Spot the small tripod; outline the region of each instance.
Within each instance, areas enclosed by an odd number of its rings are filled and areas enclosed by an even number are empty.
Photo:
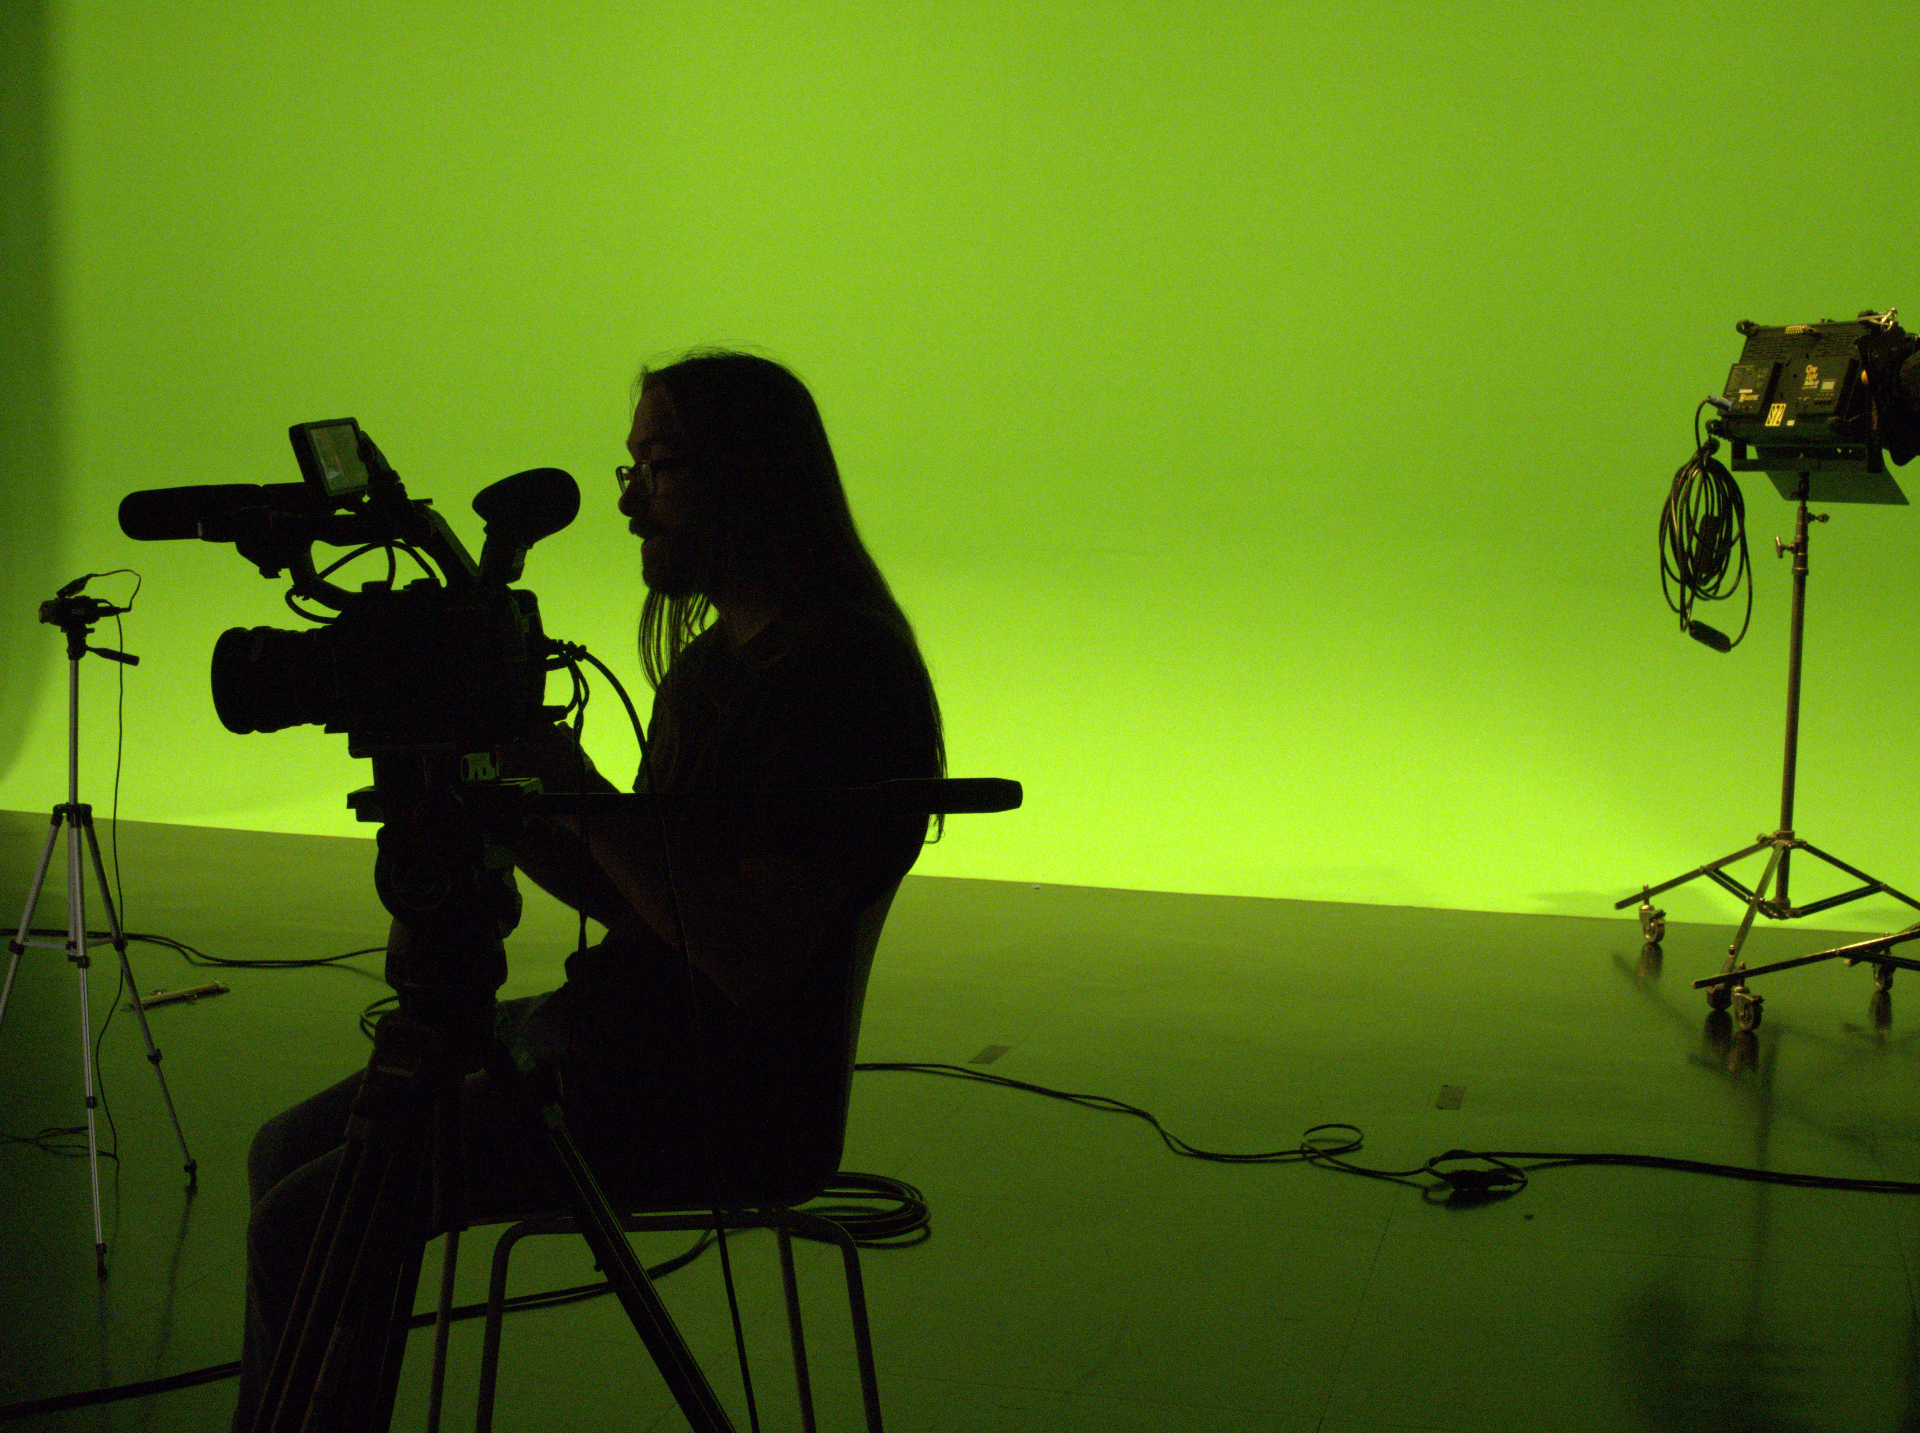
[[[59,627],[66,634],[69,663],[68,702],[68,782],[66,803],[53,808],[50,827],[15,938],[8,943],[11,956],[4,985],[0,987],[0,1017],[2,1021],[21,955],[29,946],[64,950],[78,972],[81,1055],[97,1275],[104,1280],[107,1270],[101,1207],[88,975],[90,947],[112,943],[185,1163],[189,1195],[197,1189],[197,1164],[189,1151],[161,1066],[162,1054],[154,1042],[127,955],[127,942],[110,892],[89,805],[78,800],[78,678],[80,659],[88,652],[132,666],[139,658],[86,643],[95,622],[130,610],[93,598],[76,596],[84,578],[40,606],[40,622]],[[67,933],[64,940],[31,936],[32,919],[63,824],[67,835]],[[88,935],[81,839],[84,835],[112,935]]]
[[[1810,515],[1808,508],[1811,474],[1801,472],[1793,494],[1798,506],[1794,541],[1775,540],[1776,556],[1794,555],[1788,659],[1788,690],[1781,804],[1778,830],[1760,834],[1755,842],[1685,874],[1617,900],[1614,909],[1622,910],[1638,902],[1643,936],[1649,945],[1657,945],[1664,934],[1665,913],[1652,905],[1652,897],[1705,875],[1747,904],[1721,974],[1694,982],[1695,988],[1706,990],[1710,1007],[1723,1010],[1731,1004],[1739,1027],[1750,1031],[1760,1023],[1763,998],[1747,990],[1747,978],[1840,955],[1852,956],[1848,963],[1873,957],[1849,947],[1812,957],[1785,961],[1750,969],[1738,961],[1757,914],[1776,920],[1800,919],[1875,894],[1886,894],[1920,911],[1920,902],[1800,838],[1793,829],[1806,584],[1809,568],[1809,521],[1827,522],[1827,514]],[[1803,851],[1861,882],[1861,886],[1799,906],[1792,904],[1789,885],[1793,851]],[[1763,850],[1771,852],[1758,882],[1750,889],[1723,868]],[[1880,988],[1885,991],[1898,960],[1887,958],[1879,963]],[[1867,945],[1882,947],[1891,937]]]

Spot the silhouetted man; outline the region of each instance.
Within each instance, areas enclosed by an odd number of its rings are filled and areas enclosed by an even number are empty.
[[[642,663],[655,688],[649,753],[635,789],[686,792],[858,786],[945,771],[940,712],[911,628],[856,531],[817,407],[801,382],[780,365],[748,355],[704,351],[642,376],[617,505],[640,542],[646,597],[639,626]],[[807,1106],[798,1090],[827,1029],[847,920],[903,877],[925,836],[925,819],[876,818],[830,842],[798,843],[770,829],[685,825],[673,832],[671,883],[649,818],[538,818],[512,836],[517,867],[548,892],[606,927],[606,939],[569,957],[560,989],[498,1006],[496,1031],[558,1074],[568,1128],[611,1195],[644,1190],[647,1202],[704,1204],[703,1190],[778,1142]],[[268,1122],[252,1144],[247,1325],[236,1428],[248,1428],[336,1166],[358,1073]],[[462,1089],[461,1132],[467,1215],[474,1219],[565,1203],[550,1153],[482,1073]],[[508,775],[538,775],[549,790],[612,790],[563,727],[548,727],[508,751]]]

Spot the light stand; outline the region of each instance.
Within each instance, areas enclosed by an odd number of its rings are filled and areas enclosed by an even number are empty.
[[[139,658],[86,643],[94,622],[130,610],[95,599],[70,595],[64,594],[41,605],[40,620],[65,632],[69,662],[68,701],[68,776],[66,804],[53,807],[50,827],[15,938],[8,943],[11,956],[4,985],[0,987],[0,1022],[3,1018],[21,954],[30,946],[64,950],[78,972],[81,1057],[97,1274],[104,1279],[107,1274],[101,1207],[88,979],[90,947],[111,942],[114,949],[185,1163],[189,1195],[197,1190],[197,1164],[189,1150],[161,1068],[162,1054],[154,1042],[127,955],[127,942],[111,896],[92,819],[92,807],[78,800],[78,691],[80,659],[88,652],[132,666]],[[67,933],[64,940],[31,936],[32,921],[55,846],[64,825],[67,838]],[[88,935],[81,841],[84,834],[112,935]]]
[[[1851,947],[1749,969],[1738,961],[1757,914],[1776,920],[1799,919],[1872,895],[1886,894],[1920,911],[1920,902],[1797,836],[1793,829],[1806,587],[1809,568],[1809,521],[1827,522],[1827,514],[1811,515],[1808,510],[1812,473],[1800,472],[1792,494],[1798,505],[1795,537],[1791,544],[1775,539],[1777,556],[1794,555],[1788,659],[1788,694],[1779,828],[1737,851],[1658,885],[1648,886],[1614,903],[1617,911],[1639,903],[1642,932],[1649,944],[1657,944],[1664,932],[1664,912],[1652,906],[1652,897],[1704,876],[1745,901],[1746,908],[1721,974],[1694,982],[1695,988],[1707,990],[1709,1006],[1721,1010],[1732,1004],[1738,1026],[1749,1031],[1761,1022],[1762,998],[1747,990],[1747,978],[1846,954],[1854,960],[1869,958]],[[1799,849],[1863,883],[1856,888],[1797,907],[1790,895],[1791,855]],[[1771,852],[1758,882],[1750,889],[1723,868],[1763,850]],[[1890,982],[1893,964],[1920,965],[1884,956],[1879,975],[1883,991]],[[1878,947],[1893,937],[1866,944]]]

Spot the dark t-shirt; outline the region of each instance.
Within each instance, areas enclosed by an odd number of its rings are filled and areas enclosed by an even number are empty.
[[[879,621],[856,613],[838,612],[774,620],[738,649],[712,627],[686,647],[655,693],[647,762],[634,787],[647,792],[649,773],[663,793],[825,789],[866,786],[892,779],[940,776],[938,731],[925,671],[911,643]],[[783,1072],[805,1068],[824,1038],[834,990],[846,982],[832,962],[846,919],[898,881],[914,861],[926,832],[926,818],[869,816],[825,825],[752,816],[720,825],[691,819],[671,822],[672,851],[679,860],[736,868],[743,857],[795,855],[823,863],[854,889],[847,908],[826,924],[815,967],[780,1010],[751,1016],[741,1011],[700,971],[692,974],[678,952],[646,931],[616,935],[568,959],[567,1004],[577,1088],[662,1086],[705,1069],[721,1096],[780,1084]]]
[[[872,617],[839,611],[798,619],[776,618],[738,649],[715,626],[700,634],[680,655],[655,694],[647,760],[636,777],[634,790],[680,794],[860,788],[894,779],[940,776],[937,726],[924,669],[912,644]],[[859,905],[900,879],[916,857],[927,827],[924,818],[873,816],[833,820],[807,814],[748,813],[729,820],[702,819],[697,801],[669,820],[670,849],[679,860],[735,868],[744,856],[798,856],[823,862],[851,881]],[[644,947],[644,937],[621,936],[603,943],[604,955],[585,963],[569,961],[570,978]]]
[[[828,613],[801,620],[775,619],[737,650],[713,627],[690,644],[656,693],[649,765],[642,768],[634,790],[646,791],[650,773],[663,793],[858,788],[898,778],[939,776],[937,737],[924,671],[911,644],[876,620],[856,613]],[[762,815],[718,834],[717,855],[819,853],[821,838],[831,835],[831,853],[858,868],[867,881],[899,875],[912,861],[925,828],[924,820],[869,820],[856,826],[808,824],[803,814],[786,823]]]

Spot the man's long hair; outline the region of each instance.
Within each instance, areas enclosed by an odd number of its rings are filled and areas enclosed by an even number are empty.
[[[773,602],[789,621],[832,609],[862,614],[895,634],[919,657],[919,647],[910,623],[859,536],[821,417],[809,391],[790,370],[761,356],[702,348],[662,368],[642,370],[636,394],[658,387],[670,397],[686,437],[689,475],[716,587],[724,593],[748,574],[752,592]],[[648,680],[656,689],[682,651],[707,625],[713,613],[702,594],[670,598],[650,589],[643,605],[639,634],[640,658]],[[922,658],[920,666],[933,719],[940,772],[945,772],[945,750],[938,704]]]

